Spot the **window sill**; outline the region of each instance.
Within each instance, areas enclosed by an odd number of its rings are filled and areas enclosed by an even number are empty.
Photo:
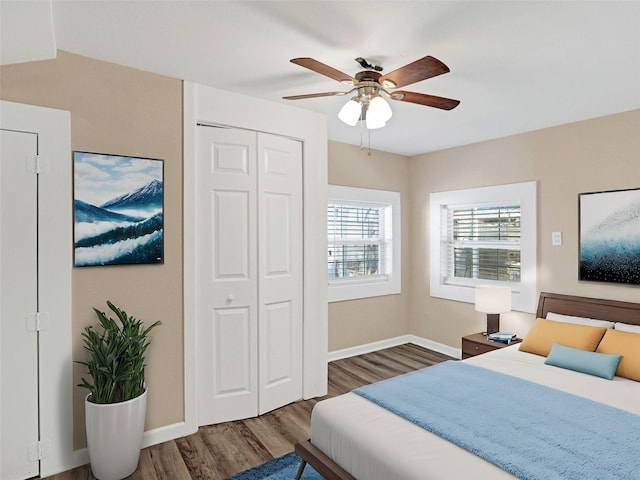
[[[328,291],[328,303],[373,297],[397,294],[401,294],[401,286],[399,278],[398,280],[391,278],[387,281],[365,282],[357,282],[350,283],[340,282],[339,285],[333,284],[329,284]]]

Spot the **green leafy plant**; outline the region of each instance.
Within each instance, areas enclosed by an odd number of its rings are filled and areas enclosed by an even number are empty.
[[[108,307],[115,313],[117,321],[95,307],[94,309],[99,321],[100,331],[92,326],[87,326],[82,333],[84,350],[88,352],[88,360],[75,362],[87,366],[93,384],[83,377],[79,386],[90,390],[89,402],[104,404],[123,402],[135,398],[143,393],[145,389],[145,353],[150,343],[148,336],[150,331],[162,323],[158,321],[145,328],[143,322],[131,316],[107,300]]]

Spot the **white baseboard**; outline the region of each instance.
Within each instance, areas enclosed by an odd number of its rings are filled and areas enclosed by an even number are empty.
[[[144,448],[176,439],[178,438],[187,436],[197,432],[198,428],[196,425],[191,426],[184,422],[177,423],[161,427],[145,432],[143,438],[143,443],[142,448]]]
[[[408,343],[412,343],[425,348],[459,359],[461,358],[461,350],[444,344],[413,335],[408,334],[401,336],[348,348],[334,351],[329,353],[327,358],[329,362],[376,351]]]
[[[144,448],[193,434],[197,431],[197,427],[190,427],[186,422],[180,422],[174,424],[161,427],[147,431],[143,434],[142,448]],[[89,456],[87,447],[79,450],[74,451],[71,465],[65,465],[62,471],[69,470],[84,465],[89,464]]]
[[[409,342],[415,344],[424,348],[432,350],[449,356],[457,359],[461,359],[461,348],[457,348],[437,342],[430,340],[414,335],[408,335],[410,338]]]

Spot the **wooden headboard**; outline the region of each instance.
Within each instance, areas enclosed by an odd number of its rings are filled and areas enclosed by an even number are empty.
[[[540,295],[536,314],[538,318],[546,318],[547,311],[561,314],[592,318],[602,320],[614,321],[637,325],[640,325],[640,303],[635,303],[611,300],[598,299],[583,297],[543,292]]]

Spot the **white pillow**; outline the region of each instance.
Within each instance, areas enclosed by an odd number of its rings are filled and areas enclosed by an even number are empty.
[[[615,322],[600,320],[584,317],[573,316],[549,312],[547,312],[546,319],[548,320],[592,326],[600,327],[604,327],[608,329],[614,328]]]
[[[616,322],[615,325],[615,330],[623,331],[627,332],[636,333],[640,333],[640,325],[635,325],[622,323],[620,322]]]

